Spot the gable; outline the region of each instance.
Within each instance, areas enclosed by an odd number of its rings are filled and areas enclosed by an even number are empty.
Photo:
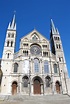
[[[40,41],[45,42],[49,42],[49,40],[47,39],[41,34],[36,30],[34,28],[34,30],[25,36],[21,38],[21,41]]]

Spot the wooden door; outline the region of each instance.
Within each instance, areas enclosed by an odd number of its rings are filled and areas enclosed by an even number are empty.
[[[34,82],[34,94],[41,94],[41,88],[40,81],[36,79]]]
[[[12,95],[15,95],[17,92],[17,85],[18,84],[14,83],[12,85]]]
[[[59,93],[60,93],[60,87],[59,83],[56,83],[56,92]]]

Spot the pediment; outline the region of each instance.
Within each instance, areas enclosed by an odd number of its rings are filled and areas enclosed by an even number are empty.
[[[21,38],[21,41],[39,41],[48,42],[50,41],[46,38],[40,33],[36,30],[34,29],[33,31],[29,33],[25,36]]]

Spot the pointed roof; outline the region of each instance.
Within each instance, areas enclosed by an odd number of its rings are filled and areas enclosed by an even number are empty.
[[[58,29],[56,28],[55,27],[55,26],[52,19],[51,20],[51,28],[52,34],[58,35],[59,33]]]
[[[52,19],[51,20],[51,29],[53,34],[56,34],[56,30]]]
[[[10,22],[8,26],[8,30],[16,30],[16,25],[15,14],[14,14],[12,22]]]
[[[59,34],[59,32],[57,28],[56,29],[57,34]]]
[[[33,29],[33,30],[21,38],[22,39],[27,37],[31,37],[32,35],[32,34],[36,33],[38,36],[43,38],[44,39],[48,42],[49,42],[49,40],[39,32],[35,29]],[[42,38],[40,38],[40,39],[41,39]]]

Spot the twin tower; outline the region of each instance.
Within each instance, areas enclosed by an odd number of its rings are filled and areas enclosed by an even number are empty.
[[[18,51],[19,52],[15,52],[16,36],[16,29],[15,14],[12,21],[13,22],[10,22],[7,29],[5,41],[4,46],[1,63],[1,69],[2,73],[1,80],[1,89],[0,93],[4,95],[12,95],[16,94],[27,95],[33,95],[37,94],[40,95],[57,94],[59,93],[64,94],[69,94],[70,92],[70,86],[69,88],[70,83],[70,79],[69,79],[66,65],[62,43],[60,35],[58,29],[56,28],[55,27],[53,22],[51,18],[51,22],[50,37],[50,40],[49,40],[36,30],[35,29],[21,38],[20,41],[20,47]]]

